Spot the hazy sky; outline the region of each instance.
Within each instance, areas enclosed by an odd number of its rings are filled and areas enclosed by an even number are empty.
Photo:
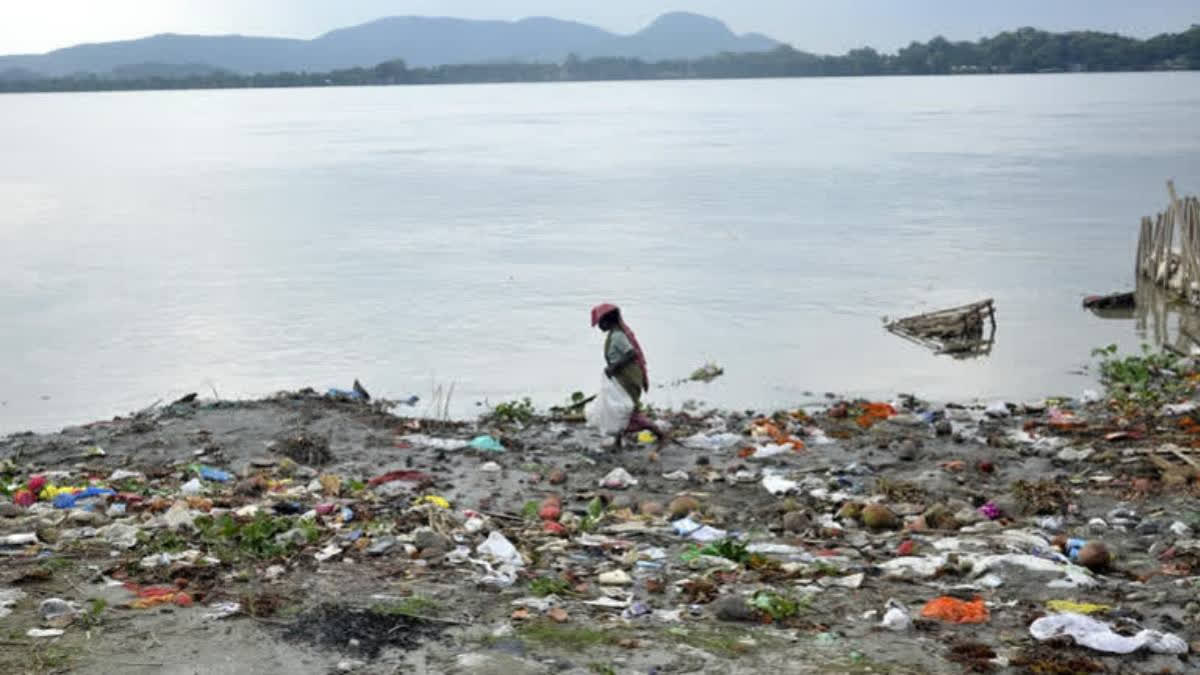
[[[809,51],[838,53],[863,44],[891,50],[914,39],[926,40],[940,33],[952,39],[971,39],[1026,24],[1053,30],[1090,28],[1142,36],[1185,29],[1200,20],[1200,0],[813,0],[334,0],[0,0],[0,54],[42,52],[78,43],[134,38],[162,32],[221,34],[230,33],[311,38],[329,30],[385,16],[407,14],[499,19],[545,16],[581,21],[619,32],[634,32],[665,11],[687,10],[722,18],[738,32],[761,32]]]

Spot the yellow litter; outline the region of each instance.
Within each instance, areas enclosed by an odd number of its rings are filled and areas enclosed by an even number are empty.
[[[654,443],[657,439],[653,433],[649,431],[644,430],[638,433],[637,439],[639,443],[646,444]]]
[[[435,495],[427,495],[416,500],[416,504],[427,503],[433,504],[441,508],[446,509],[450,509],[450,503],[445,498]]]
[[[1098,613],[1106,612],[1111,609],[1111,606],[1091,603],[1084,603],[1067,600],[1049,600],[1047,604],[1048,609],[1058,612],[1083,614],[1088,615]]]
[[[46,484],[39,494],[39,498],[43,501],[51,501],[60,494],[73,494],[85,490],[86,486],[82,487],[62,486],[62,487],[51,484]]]

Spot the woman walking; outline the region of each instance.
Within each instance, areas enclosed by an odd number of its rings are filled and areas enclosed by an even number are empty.
[[[605,375],[619,383],[635,404],[625,433],[635,433],[644,429],[654,433],[660,447],[666,443],[667,437],[641,412],[640,399],[642,394],[648,390],[649,384],[645,355],[634,333],[623,321],[619,308],[611,304],[599,304],[591,310],[591,325],[607,333],[604,350],[606,364]],[[617,433],[616,448],[622,447],[622,433]]]

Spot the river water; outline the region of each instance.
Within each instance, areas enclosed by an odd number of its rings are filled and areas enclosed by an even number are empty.
[[[230,399],[301,387],[347,386],[357,376],[378,396],[421,395],[424,414],[435,389],[454,387],[451,412],[472,415],[478,403],[529,395],[544,406],[599,385],[602,336],[589,328],[588,309],[599,301],[619,302],[648,352],[651,378],[663,385],[712,360],[727,369],[712,385],[655,388],[651,402],[678,406],[690,398],[740,408],[795,404],[827,391],[882,396],[904,391],[938,399],[1013,398],[1080,393],[1091,381],[1077,372],[1095,346],[1155,339],[1132,319],[1100,319],[1079,308],[1084,294],[1130,289],[1138,221],[1166,204],[1165,179],[1174,177],[1183,193],[1200,191],[1200,73],[602,83],[0,96],[0,313],[0,432],[49,428],[119,414],[193,391]],[[999,328],[991,356],[963,361],[937,356],[882,330],[883,319],[989,298],[997,300]]]

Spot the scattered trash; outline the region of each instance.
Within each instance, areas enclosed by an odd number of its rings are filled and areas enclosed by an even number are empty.
[[[507,450],[502,443],[491,436],[486,435],[479,436],[470,441],[469,446],[473,449],[487,452],[502,453]]]
[[[209,606],[209,611],[202,615],[202,618],[206,620],[218,620],[234,616],[241,613],[241,604],[237,602],[225,602]]]
[[[148,440],[119,419],[60,435],[0,437],[0,481],[0,555],[4,561],[0,613],[42,610],[41,628],[90,629],[93,616],[72,602],[91,596],[91,585],[116,576],[132,594],[123,602],[118,588],[104,594],[151,622],[188,604],[206,605],[186,614],[207,621],[318,606],[293,599],[285,589],[308,588],[328,603],[347,582],[411,580],[414,596],[371,596],[375,605],[302,612],[292,625],[311,643],[323,628],[299,628],[308,616],[339,621],[330,645],[366,656],[372,639],[411,646],[429,627],[469,620],[499,640],[489,654],[505,655],[504,635],[530,646],[543,634],[634,649],[621,632],[659,627],[715,655],[769,647],[754,625],[772,622],[853,663],[879,656],[877,646],[848,639],[873,630],[946,644],[941,657],[975,670],[1014,668],[1025,659],[1041,668],[1059,641],[1000,648],[994,631],[1070,615],[1110,620],[1100,626],[1120,640],[1147,638],[1142,649],[1178,653],[1175,635],[1130,631],[1134,618],[1180,634],[1200,613],[1185,592],[1200,569],[1200,551],[1191,512],[1175,503],[1199,487],[1200,423],[1188,414],[1162,419],[1163,399],[1125,419],[1109,402],[1051,399],[1025,404],[935,406],[904,395],[893,402],[831,399],[783,412],[645,411],[690,449],[667,445],[648,459],[614,468],[613,456],[596,452],[597,434],[564,415],[505,424],[502,442],[495,423],[404,419],[314,394],[281,396],[278,406],[288,430],[265,449],[233,432],[242,421],[205,418],[223,409],[247,415],[235,402],[199,403],[169,412],[153,428],[168,444],[141,458],[132,450]],[[743,621],[747,636],[728,636],[735,649],[718,648],[707,635],[715,620]],[[929,619],[966,626],[988,623],[989,648],[966,628],[936,627]],[[912,608],[885,598],[938,588]],[[80,458],[80,451],[100,442],[108,458]],[[87,595],[74,595],[65,582],[87,579]],[[503,607],[485,600],[497,592],[508,597]],[[215,468],[192,463],[198,449]],[[346,418],[334,424],[317,405]],[[331,439],[346,453],[327,453]],[[38,458],[22,470],[20,457]],[[638,442],[661,440],[646,432]]]
[[[12,606],[24,599],[27,595],[23,590],[12,588],[0,589],[0,618],[4,618],[12,613]]]
[[[427,482],[432,482],[432,477],[424,472],[411,470],[404,470],[402,471],[394,471],[375,477],[368,481],[367,486],[373,488],[377,487],[384,484],[401,481],[419,484]]]
[[[701,542],[711,542],[727,537],[727,532],[713,527],[696,522],[689,518],[685,518],[672,523],[675,532],[680,535]]]
[[[765,474],[761,482],[764,488],[773,495],[783,495],[795,490],[799,487],[799,482],[785,479],[783,477],[773,474]]]
[[[49,598],[42,601],[38,607],[38,613],[42,621],[54,625],[64,625],[72,620],[79,614],[81,610],[78,605],[72,603],[60,598]]]
[[[1043,641],[1060,637],[1071,637],[1078,645],[1103,652],[1119,654],[1127,654],[1146,648],[1153,653],[1178,655],[1189,653],[1188,644],[1177,635],[1150,630],[1144,630],[1131,637],[1116,634],[1108,624],[1080,614],[1064,613],[1043,617],[1034,621],[1029,628],[1030,633],[1036,640]]]
[[[1106,612],[1112,609],[1112,606],[1092,603],[1080,602],[1068,600],[1051,600],[1046,603],[1048,609],[1061,613],[1071,613],[1087,615]]]
[[[613,378],[605,377],[602,381],[599,393],[594,401],[586,407],[585,412],[588,425],[607,435],[614,435],[623,431],[628,426],[630,418],[634,410],[634,402],[627,392]]]
[[[623,468],[614,469],[599,481],[599,486],[610,489],[622,489],[638,485],[638,480],[631,475],[628,471]]]
[[[920,613],[922,617],[953,623],[986,623],[989,619],[989,613],[981,597],[977,597],[970,601],[966,601],[948,596],[943,596],[927,602]]]
[[[226,471],[208,466],[196,466],[194,469],[202,479],[217,482],[229,482],[234,479],[234,475]]]
[[[913,628],[913,621],[907,609],[901,604],[893,599],[888,599],[887,608],[880,625],[884,628],[896,632],[904,632]]]

